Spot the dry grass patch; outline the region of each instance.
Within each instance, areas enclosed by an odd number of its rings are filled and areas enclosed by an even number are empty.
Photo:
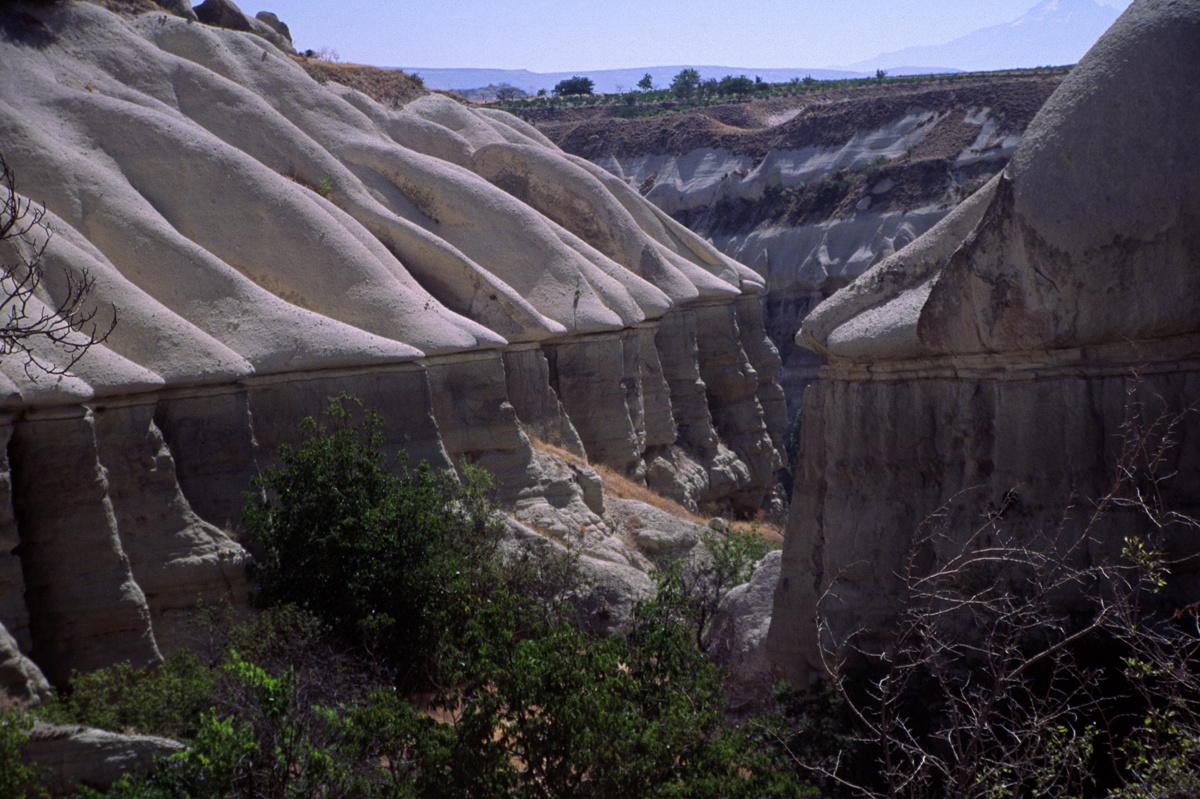
[[[602,480],[605,492],[619,498],[639,501],[682,519],[700,525],[705,525],[705,520],[675,501],[659,494],[646,486],[639,484],[601,464],[594,464],[593,467]]]
[[[694,524],[707,527],[708,519],[694,513],[677,502],[633,481],[602,464],[590,464],[584,458],[531,436],[530,441],[534,449],[551,455],[580,467],[591,468],[600,476],[605,493],[617,498],[639,501]],[[761,511],[759,517],[753,520],[725,521],[725,529],[736,534],[752,533],[761,537],[776,549],[783,543],[783,524],[774,520],[767,519]]]
[[[752,521],[743,520],[728,522],[729,528],[733,533],[740,534],[752,533],[758,535],[768,543],[773,550],[781,547],[784,539],[783,526],[778,523],[764,519],[757,519]]]
[[[578,466],[593,469],[601,478],[605,493],[617,498],[634,500],[643,502],[687,521],[702,525],[706,521],[677,502],[661,495],[619,474],[610,468],[601,464],[590,464],[583,458],[537,438],[530,437],[533,448],[564,460]]]
[[[530,435],[530,441],[533,449],[554,456],[578,466],[591,468],[591,466],[586,459],[576,454],[563,449],[555,445]]]
[[[400,70],[386,69],[372,66],[332,62],[295,55],[294,59],[318,82],[333,81],[359,91],[385,106],[398,107],[416,98],[429,93],[419,78],[407,74]]]

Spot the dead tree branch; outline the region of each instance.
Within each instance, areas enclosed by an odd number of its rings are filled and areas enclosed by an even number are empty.
[[[118,322],[116,308],[111,308],[111,318],[101,321],[99,306],[89,301],[95,280],[85,271],[76,274],[64,269],[62,288],[52,296],[46,283],[44,257],[53,232],[45,222],[45,210],[17,194],[15,174],[0,154],[0,242],[7,242],[14,259],[0,264],[0,361],[20,357],[25,374],[35,381],[39,375],[59,375],[68,373],[93,346],[106,341]],[[48,359],[45,344],[50,344],[57,357]]]

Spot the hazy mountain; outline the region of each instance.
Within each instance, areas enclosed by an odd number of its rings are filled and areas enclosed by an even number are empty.
[[[873,76],[878,68],[894,75],[987,70],[1069,64],[1075,63],[1119,16],[1117,10],[1091,0],[1044,0],[1013,22],[980,29],[945,44],[905,48],[837,69],[786,68],[774,69],[719,66],[680,65],[606,70],[542,73],[525,70],[403,67],[406,72],[419,74],[431,89],[464,90],[508,84],[534,95],[540,88],[550,92],[559,81],[579,74],[593,79],[596,93],[631,91],[647,72],[651,75],[656,89],[669,86],[673,77],[686,67],[697,69],[703,79],[745,75],[772,83],[810,76],[819,80]]]
[[[483,69],[447,69],[403,67],[404,72],[420,74],[428,88],[446,90],[462,90],[506,83],[534,95],[541,88],[549,93],[559,81],[578,75],[592,78],[597,93],[610,93],[633,90],[645,74],[650,73],[655,89],[669,86],[674,76],[686,68],[695,68],[703,79],[745,75],[751,78],[760,77],[765,81],[775,83],[810,76],[817,80],[862,77],[862,73],[843,70],[798,68],[780,69],[759,69],[739,67],[687,65],[671,66],[644,67],[610,70],[540,73],[523,70]]]
[[[936,66],[970,71],[1071,64],[1076,63],[1117,18],[1119,11],[1091,0],[1044,0],[1013,22],[980,29],[944,44],[905,48],[850,65],[845,69],[873,73],[878,68],[894,74],[937,71]]]

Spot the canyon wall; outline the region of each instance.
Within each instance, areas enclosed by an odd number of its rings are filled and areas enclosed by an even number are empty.
[[[465,460],[489,469],[511,517],[553,531],[583,532],[583,545],[609,557],[614,533],[595,473],[543,452],[531,435],[658,488],[694,509],[752,514],[772,498],[783,418],[778,355],[766,337],[757,303],[765,281],[691,233],[601,168],[565,154],[523,121],[430,93],[387,107],[352,89],[309,76],[301,64],[260,38],[157,12],[125,19],[87,2],[65,2],[49,7],[8,3],[0,12],[0,151],[16,180],[0,193],[46,210],[41,222],[0,243],[8,284],[33,270],[42,277],[30,310],[61,308],[81,280],[91,284],[86,309],[109,335],[75,362],[51,341],[31,340],[36,363],[9,352],[0,361],[0,440],[7,442],[0,481],[0,621],[15,645],[56,683],[79,670],[119,661],[150,663],[183,640],[186,614],[200,602],[246,599],[246,552],[235,541],[244,494],[280,445],[298,440],[303,418],[321,413],[328,397],[349,392],[382,414],[385,449],[446,468]],[[0,673],[28,675],[28,662]]]
[[[1057,75],[887,84],[840,90],[809,87],[805,94],[626,120],[607,116],[557,122],[553,111],[538,121],[539,127],[566,151],[590,159],[633,187],[663,211],[707,239],[724,254],[753,268],[764,280],[765,328],[784,359],[780,382],[786,391],[789,421],[798,409],[804,387],[815,378],[823,358],[792,341],[805,315],[821,301],[926,232],[1009,161],[1029,121],[1059,82]]]
[[[877,265],[814,310],[805,320],[797,341],[829,359],[805,394],[802,452],[768,642],[772,658],[798,686],[824,674],[827,658],[881,651],[904,600],[902,574],[919,527],[940,524],[947,556],[983,525],[1021,546],[1070,546],[1074,565],[1102,564],[1120,556],[1128,539],[1143,536],[1171,562],[1169,582],[1157,599],[1170,611],[1200,598],[1200,564],[1193,525],[1156,526],[1135,504],[1116,504],[1092,524],[1096,504],[1122,482],[1153,506],[1195,517],[1200,510],[1200,205],[1200,152],[1195,145],[1200,123],[1200,5],[1166,0],[1137,0],[1071,73],[1034,119],[1005,171],[921,238]],[[1063,611],[1070,612],[1072,597],[1062,595]]]

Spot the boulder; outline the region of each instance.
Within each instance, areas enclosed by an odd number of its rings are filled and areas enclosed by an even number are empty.
[[[699,525],[680,518],[659,508],[637,500],[605,497],[606,516],[615,521],[618,534],[631,540],[638,551],[659,568],[668,561],[687,557],[699,544],[702,531]]]
[[[255,15],[255,19],[265,24],[290,43],[292,42],[290,31],[286,23],[282,22],[275,13],[267,11],[260,11]]]
[[[1200,271],[1200,198],[1189,188],[1200,181],[1200,155],[1192,144],[1200,121],[1200,6],[1163,0],[1136,0],[1077,66],[1032,121],[1008,168],[992,184],[908,247],[877,265],[812,312],[796,340],[830,359],[805,395],[801,455],[768,644],[772,658],[801,686],[822,673],[821,654],[876,653],[885,645],[903,600],[902,571],[918,529],[935,517],[945,532],[934,555],[948,556],[985,522],[1018,545],[1067,545],[1083,565],[1120,555],[1126,536],[1152,531],[1136,508],[1118,507],[1096,522],[1071,507],[1101,500],[1129,469],[1146,481],[1157,468],[1165,507],[1193,517],[1200,508],[1200,422],[1194,410],[1200,391]],[[1155,600],[1172,610],[1200,599],[1200,578],[1192,532],[1152,530],[1173,565],[1168,585]],[[1165,442],[1162,462],[1138,462],[1130,448],[1154,452]],[[1067,591],[1056,599],[1064,611],[1076,610]]]
[[[247,16],[232,0],[206,0],[194,9],[195,18],[202,23],[232,30],[252,33],[265,39],[289,55],[296,55],[287,27],[273,14],[261,11],[256,18]],[[269,19],[262,19],[265,14]]]
[[[127,735],[79,726],[61,726],[37,722],[30,732],[26,756],[45,777],[45,784],[53,796],[70,796],[78,783],[101,788],[109,787],[128,772],[149,767],[156,758],[184,751],[186,747],[177,741],[147,735]]]
[[[0,625],[0,686],[8,696],[21,702],[36,702],[46,699],[50,699],[53,695],[50,685],[38,667],[21,652],[16,640],[4,627]]]
[[[193,21],[199,21],[198,16],[188,0],[158,0],[157,4],[164,9],[176,16]]]
[[[729,669],[729,676],[726,681],[726,691],[734,708],[762,703],[770,699],[777,673],[767,654],[766,640],[772,616],[775,588],[779,580],[782,557],[781,550],[771,551],[757,563],[749,583],[732,588],[722,600],[704,636],[706,651],[715,662]]]

